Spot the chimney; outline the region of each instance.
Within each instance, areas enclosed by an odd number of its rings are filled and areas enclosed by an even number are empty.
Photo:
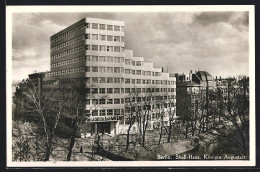
[[[189,77],[190,82],[192,82],[192,70],[190,70]]]

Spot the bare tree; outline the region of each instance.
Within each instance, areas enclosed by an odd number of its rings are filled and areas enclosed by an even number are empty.
[[[67,109],[68,108],[73,110],[68,113],[69,117],[72,121],[71,125],[70,126],[70,132],[68,133],[70,137],[67,157],[67,161],[70,161],[72,156],[73,150],[76,140],[79,136],[81,131],[88,120],[95,110],[99,107],[100,101],[101,99],[105,99],[106,96],[104,96],[100,97],[96,103],[91,106],[89,111],[86,110],[86,107],[87,101],[95,97],[94,93],[92,88],[96,86],[92,85],[89,85],[85,84],[84,80],[74,81],[76,82],[71,82],[70,79],[63,79],[64,85],[65,85],[66,105]]]
[[[222,87],[218,87],[216,95],[211,103],[217,104],[219,106],[211,106],[211,109],[215,110],[212,112],[217,112],[219,116],[217,121],[214,117],[213,119],[214,125],[211,125],[209,129],[207,130],[207,134],[212,135],[217,141],[224,140],[228,141],[228,143],[233,145],[234,152],[247,156],[249,155],[249,97],[248,78],[243,78],[239,81],[234,83],[228,82],[226,86]]]
[[[138,93],[136,89],[133,89],[135,90],[130,92],[128,97],[126,98],[125,105],[126,113],[127,111],[125,118],[125,122],[127,122],[128,126],[126,140],[126,144],[125,151],[126,153],[129,147],[130,141],[130,132],[133,125],[136,120],[136,111],[140,108],[136,102],[136,101],[140,94]]]
[[[136,114],[139,128],[140,142],[143,148],[144,147],[145,147],[146,134],[147,128],[150,123],[151,119],[151,115],[152,97],[153,95],[152,88],[146,88],[146,92],[144,93],[143,97],[138,97],[137,102],[139,105],[138,104],[138,109]],[[143,98],[143,101],[140,100]]]
[[[39,87],[36,83],[31,81],[27,79],[28,80],[24,80],[20,83],[20,87],[22,87],[23,91],[23,95],[25,99],[25,100],[22,105],[24,108],[27,114],[31,114],[40,120],[40,126],[38,127],[42,128],[41,133],[44,137],[44,161],[48,161],[53,150],[53,146],[55,137],[55,133],[60,117],[63,105],[63,103],[62,98],[59,98],[50,94],[46,94],[48,95],[43,94]]]
[[[12,151],[13,157],[12,155],[13,161],[34,161],[39,159],[40,155],[39,153],[38,155],[38,147],[37,145],[39,142],[36,143],[37,139],[37,134],[34,132],[37,130],[37,126],[33,123],[26,122],[20,121],[13,121],[12,138]]]

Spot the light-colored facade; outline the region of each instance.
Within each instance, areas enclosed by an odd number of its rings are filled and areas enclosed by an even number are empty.
[[[86,122],[92,126],[92,132],[100,132],[115,135],[123,133],[127,126],[124,119],[128,112],[125,111],[125,102],[130,92],[135,91],[140,93],[140,100],[135,100],[141,103],[145,98],[146,92],[150,90],[155,93],[151,99],[152,103],[150,129],[153,129],[153,122],[159,122],[152,114],[156,113],[156,109],[154,105],[157,99],[163,99],[172,103],[176,104],[176,78],[171,76],[160,68],[154,68],[152,62],[144,61],[144,57],[135,57],[132,50],[125,50],[124,41],[124,22],[120,21],[108,20],[92,18],[84,18],[78,22],[59,32],[51,37],[51,71],[45,74],[44,81],[44,85],[55,85],[60,78],[68,78],[73,80],[83,79],[86,84],[86,88],[88,93],[95,96],[87,98],[86,109],[91,115],[90,119]],[[97,104],[97,108],[92,112],[92,107]],[[165,114],[165,123],[170,122]]]

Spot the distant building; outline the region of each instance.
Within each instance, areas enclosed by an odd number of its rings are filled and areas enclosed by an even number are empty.
[[[193,72],[192,69],[189,74],[173,74],[176,78],[176,85],[177,89],[176,94],[176,106],[177,116],[182,116],[184,109],[183,103],[186,101],[191,101],[191,103],[193,103],[197,100],[198,100],[201,94],[202,90],[211,90],[216,88],[216,83],[213,77],[206,71],[197,71]]]

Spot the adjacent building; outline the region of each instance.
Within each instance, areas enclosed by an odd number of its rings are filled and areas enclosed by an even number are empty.
[[[200,96],[204,93],[208,92],[208,91],[216,88],[216,82],[212,76],[206,71],[197,71],[193,72],[192,69],[189,74],[173,74],[176,78],[176,85],[177,89],[176,94],[176,99],[177,103],[176,104],[177,116],[183,117],[183,114],[186,114],[187,106],[185,109],[185,102],[189,101],[191,103],[189,104],[194,104],[196,100],[199,100]]]

